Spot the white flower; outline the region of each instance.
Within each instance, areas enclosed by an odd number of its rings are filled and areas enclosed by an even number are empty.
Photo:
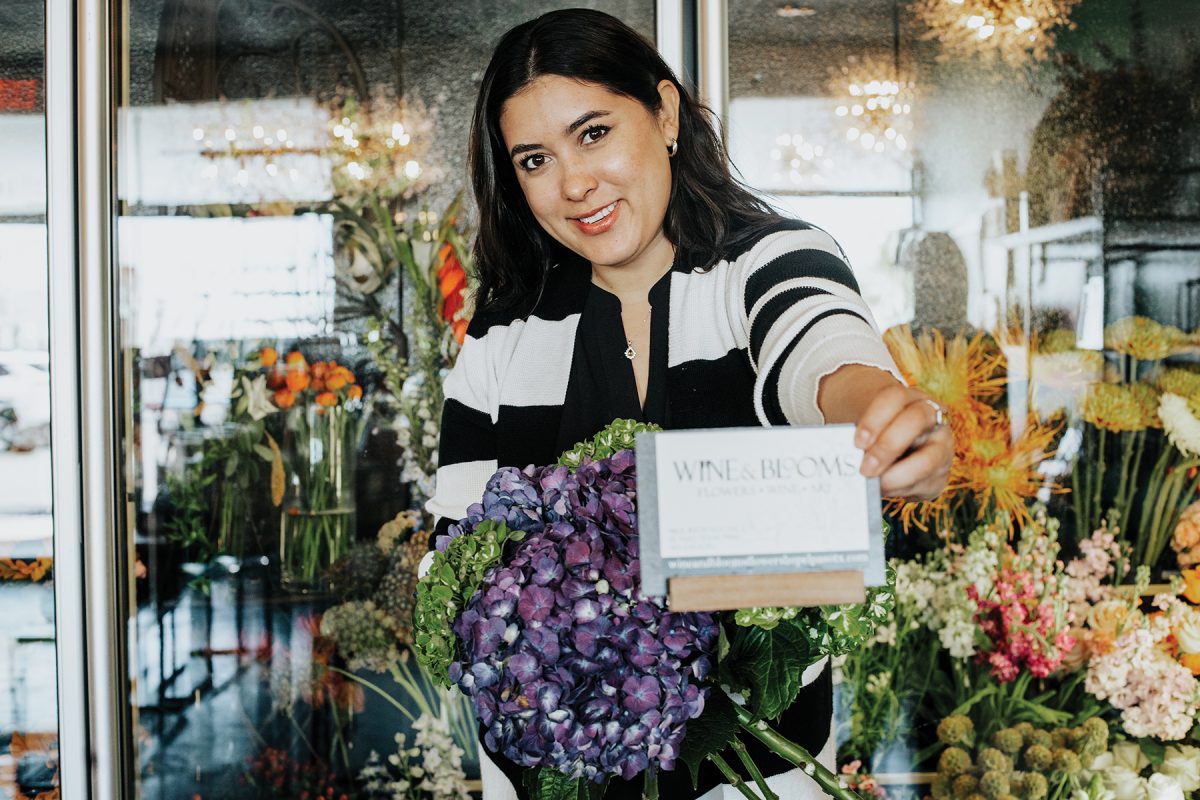
[[[1200,787],[1200,748],[1187,745],[1172,745],[1167,748],[1163,763],[1157,767],[1156,771],[1174,778],[1180,785],[1183,792],[1188,793],[1197,791]]]
[[[1138,744],[1130,741],[1123,741],[1114,744],[1109,748],[1115,765],[1123,767],[1139,774],[1145,767],[1149,765],[1149,761]]]
[[[1173,445],[1186,455],[1191,456],[1200,455],[1200,422],[1192,413],[1187,400],[1179,395],[1164,393],[1160,399],[1159,415],[1163,423],[1165,433]]]
[[[247,376],[243,375],[240,380],[247,405],[246,411],[256,422],[274,413],[278,410],[271,400],[271,393],[266,384],[266,375],[261,375],[252,381]]]
[[[1200,610],[1189,607],[1181,614],[1182,618],[1178,623],[1174,632],[1182,653],[1200,653]]]
[[[1178,781],[1173,777],[1160,773],[1156,773],[1150,777],[1147,783],[1147,790],[1148,800],[1184,800],[1184,793]]]
[[[1116,765],[1104,770],[1100,773],[1106,790],[1111,791],[1116,800],[1145,800],[1146,794],[1146,785],[1136,772],[1124,766]]]

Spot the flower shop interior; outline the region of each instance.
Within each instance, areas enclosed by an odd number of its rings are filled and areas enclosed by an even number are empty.
[[[570,2],[360,0],[4,0],[0,15],[0,798],[445,800],[481,796],[480,729],[463,670],[436,673],[417,567],[434,543],[423,503],[433,493],[443,389],[472,315],[474,203],[466,174],[470,120],[487,57],[504,29]],[[823,227],[840,242],[903,377],[943,406],[956,443],[948,487],[935,501],[883,500],[890,583],[849,616],[864,626],[822,653],[832,658],[836,796],[896,798],[1200,798],[1200,122],[1200,4],[1182,0],[587,0],[642,33],[712,110],[740,179],[781,211]],[[776,798],[731,733],[715,744],[694,744],[721,726],[698,717],[684,739],[677,769],[720,768],[745,797]],[[720,641],[735,651],[784,646],[802,619],[834,619],[826,609],[778,609],[721,619]],[[766,720],[795,700],[793,663],[781,655],[771,675],[745,674],[749,709]],[[595,783],[541,779],[530,797],[599,798]],[[737,681],[737,665],[707,678],[708,703]]]

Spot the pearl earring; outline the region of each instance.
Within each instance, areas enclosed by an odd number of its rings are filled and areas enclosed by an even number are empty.
[[[678,143],[677,139],[671,139],[670,143],[667,146],[668,157],[674,157],[678,151]]]

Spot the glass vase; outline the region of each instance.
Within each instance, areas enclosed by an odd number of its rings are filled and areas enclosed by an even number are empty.
[[[281,583],[285,591],[304,593],[321,592],[328,589],[328,568],[351,547],[355,533],[355,465],[357,438],[356,413],[341,405],[329,407],[309,403],[289,411],[285,459],[289,469],[289,490],[283,506],[280,527],[280,555]]]

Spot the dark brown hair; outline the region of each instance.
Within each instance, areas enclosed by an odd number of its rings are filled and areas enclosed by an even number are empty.
[[[521,309],[523,314],[531,310],[551,265],[582,260],[543,231],[528,206],[504,144],[499,122],[503,104],[539,76],[557,75],[597,85],[641,103],[653,115],[662,106],[658,86],[663,79],[673,82],[680,93],[678,151],[671,161],[672,185],[663,226],[666,235],[676,248],[676,265],[683,269],[709,269],[728,251],[781,219],[731,175],[723,145],[713,125],[711,112],[695,100],[648,41],[621,21],[605,13],[581,8],[549,12],[508,31],[500,40],[483,77],[473,116],[469,159],[472,184],[480,215],[474,250],[480,282],[478,300],[480,309]]]

